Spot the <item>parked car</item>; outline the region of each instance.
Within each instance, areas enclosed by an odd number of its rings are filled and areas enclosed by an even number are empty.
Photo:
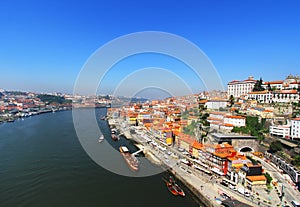
[[[229,184],[229,188],[236,191],[237,189],[235,185],[231,184]]]
[[[221,181],[220,184],[226,187],[228,187],[228,183],[223,181]]]

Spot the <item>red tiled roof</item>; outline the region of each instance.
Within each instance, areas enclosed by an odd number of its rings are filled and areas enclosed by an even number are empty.
[[[226,118],[239,119],[247,119],[245,117],[241,116],[239,116],[227,115]]]
[[[202,149],[204,147],[203,144],[196,141],[195,141],[192,146],[194,148],[198,149]]]
[[[281,84],[285,81],[281,80],[277,80],[279,81],[274,81],[264,82],[264,84]]]
[[[266,177],[263,175],[258,175],[254,176],[246,176],[247,179],[253,182],[254,181],[266,181]]]

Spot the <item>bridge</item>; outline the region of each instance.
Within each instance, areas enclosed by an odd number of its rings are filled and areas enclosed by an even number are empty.
[[[248,136],[232,134],[225,134],[217,133],[213,133],[211,134],[214,139],[214,141],[220,144],[226,142],[230,144],[234,147],[236,151],[243,152],[250,151],[255,152],[253,151],[258,151],[258,143],[255,136]]]

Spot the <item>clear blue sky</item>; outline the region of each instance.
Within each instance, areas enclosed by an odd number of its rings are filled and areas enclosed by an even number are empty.
[[[235,79],[244,79],[251,75],[258,79],[261,77],[265,80],[279,80],[291,73],[300,75],[300,1],[278,0],[251,0],[240,1],[222,0],[167,1],[161,0],[141,1],[113,1],[76,1],[30,0],[24,1],[2,0],[0,4],[0,87],[5,89],[44,92],[61,92],[72,93],[74,83],[80,70],[91,54],[105,43],[128,33],[144,31],[160,31],[172,33],[184,37],[197,45],[208,56],[215,66],[221,77],[225,88],[228,81]],[[109,92],[110,84],[122,79],[121,74],[114,78],[108,74],[102,93]],[[140,67],[152,66],[151,60],[156,61],[155,67],[160,66],[159,58],[152,57],[147,59],[143,64],[139,63]],[[168,61],[162,60],[161,65],[180,73],[180,66],[167,65]],[[201,91],[201,84],[198,86],[192,76],[186,78],[195,89]],[[134,59],[124,64],[124,71],[127,66],[134,66]]]

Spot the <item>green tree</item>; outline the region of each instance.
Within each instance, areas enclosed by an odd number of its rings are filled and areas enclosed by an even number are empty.
[[[235,99],[233,95],[230,95],[229,99],[228,103],[229,102],[230,107],[232,107],[235,101]]]
[[[300,166],[300,155],[296,155],[293,157],[292,164],[296,166]]]
[[[263,81],[261,77],[260,80],[257,80],[254,86],[253,91],[263,91],[266,89],[261,85],[263,85]]]
[[[273,179],[269,173],[267,172],[264,174],[267,180],[267,184],[270,184],[271,183]]]
[[[278,140],[271,142],[269,149],[269,152],[274,153],[278,151],[281,151],[283,147],[281,142]]]
[[[272,91],[272,89],[270,83],[268,81],[267,89],[268,91]]]

